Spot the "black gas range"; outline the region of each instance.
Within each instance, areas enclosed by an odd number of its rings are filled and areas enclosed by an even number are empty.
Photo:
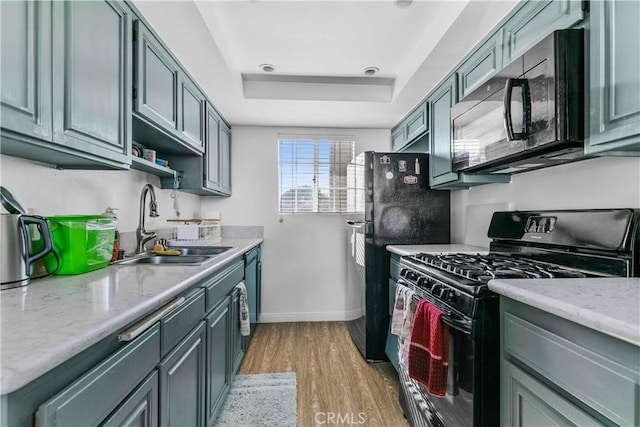
[[[448,326],[450,336],[449,367],[447,394],[443,399],[428,395],[423,388],[401,371],[401,403],[412,426],[499,426],[499,297],[488,289],[488,282],[493,279],[535,279],[640,276],[640,236],[639,227],[640,211],[632,209],[603,209],[597,210],[532,211],[495,212],[487,233],[491,240],[489,252],[481,254],[433,254],[425,253],[402,257],[399,283],[415,290],[417,298],[424,298],[444,312],[442,322]]]

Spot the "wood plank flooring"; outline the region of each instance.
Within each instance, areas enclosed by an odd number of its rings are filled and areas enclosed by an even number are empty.
[[[389,363],[367,364],[351,341],[344,322],[312,322],[308,323],[279,323],[258,325],[239,372],[245,374],[295,372],[297,377],[298,426],[358,425],[367,426],[402,427],[408,426],[398,402],[398,380],[396,372]]]

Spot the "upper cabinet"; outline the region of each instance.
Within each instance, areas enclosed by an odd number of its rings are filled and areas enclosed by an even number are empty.
[[[522,2],[517,11],[507,20],[502,29],[504,31],[503,64],[507,65],[555,30],[568,28],[584,19],[583,0],[530,0]]]
[[[392,151],[407,151],[407,145],[411,145],[429,130],[429,124],[428,103],[424,102],[417,107],[400,123],[392,130]],[[410,151],[416,151],[415,148]]]
[[[14,137],[23,136],[33,136],[49,142],[52,138],[51,63],[51,50],[48,44],[51,32],[51,4],[46,2],[18,1],[0,2],[0,30],[1,98],[1,117],[3,144],[9,133]]]
[[[205,152],[202,157],[185,155],[168,155],[167,158],[172,167],[183,172],[180,185],[181,191],[207,196],[231,196],[230,169],[231,131],[211,104],[207,102],[205,106],[205,125],[204,132]],[[173,188],[172,178],[163,178],[162,183],[162,188]]]
[[[136,21],[135,43],[136,49],[135,59],[134,120],[133,139],[163,153],[201,154],[204,149],[204,110],[205,98],[203,94],[189,78],[169,51],[146,26],[142,21]]]
[[[462,64],[457,71],[457,80],[460,99],[478,87],[499,71],[503,65],[502,51],[503,31],[499,30],[490,38],[471,54]]]
[[[640,155],[640,28],[637,23],[640,12],[640,1],[590,1],[590,55],[588,68],[590,75],[589,99],[590,103],[588,112],[589,124],[589,136],[584,149],[588,155]]]
[[[105,1],[75,2],[16,1],[1,3],[2,75],[1,88],[2,112],[2,153],[44,162],[67,168],[129,168],[131,148],[131,50],[132,12],[126,3]]]

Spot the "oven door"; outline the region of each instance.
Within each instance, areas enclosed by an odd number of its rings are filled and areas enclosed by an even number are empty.
[[[474,351],[478,350],[474,337],[473,330],[474,324],[471,319],[454,311],[445,303],[432,295],[419,292],[426,299],[445,313],[440,320],[448,327],[449,339],[449,364],[447,386],[447,394],[443,397],[437,397],[429,394],[422,385],[408,377],[408,373],[401,369],[400,375],[401,385],[400,402],[412,426],[451,427],[474,427],[474,382],[476,377]],[[415,290],[415,286],[401,278],[398,283],[409,287]]]

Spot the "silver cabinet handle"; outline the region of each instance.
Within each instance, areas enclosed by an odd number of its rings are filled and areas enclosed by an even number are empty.
[[[163,317],[184,303],[185,299],[184,297],[180,297],[164,306],[146,317],[139,321],[123,332],[118,335],[118,340],[122,342],[128,342],[133,340],[144,332]]]

